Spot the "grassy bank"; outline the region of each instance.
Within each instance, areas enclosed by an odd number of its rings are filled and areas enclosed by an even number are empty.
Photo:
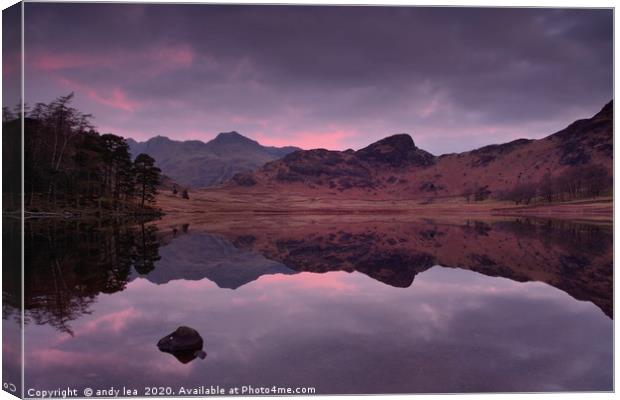
[[[157,205],[163,212],[172,216],[184,214],[303,214],[321,214],[325,215],[358,214],[413,214],[432,217],[449,215],[474,217],[511,215],[520,216],[537,216],[593,220],[613,220],[613,198],[607,197],[559,203],[542,203],[516,207],[512,202],[493,200],[488,200],[477,202],[468,202],[461,197],[424,199],[351,199],[311,197],[293,193],[280,194],[268,193],[246,193],[242,191],[200,190],[190,194],[190,200],[166,193],[161,193],[157,198]]]

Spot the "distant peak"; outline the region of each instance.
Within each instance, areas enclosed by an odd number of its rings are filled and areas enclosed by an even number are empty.
[[[229,132],[223,132],[218,134],[211,142],[216,144],[218,143],[222,144],[227,143],[254,143],[259,144],[253,140],[242,135],[235,131]]]
[[[169,137],[160,135],[158,135],[153,137],[148,141],[163,142],[167,142],[172,141]]]
[[[215,139],[249,139],[235,131],[231,131],[229,132],[225,132],[219,133]]]
[[[409,134],[405,133],[401,133],[399,134],[395,134],[384,138],[367,146],[359,151],[363,153],[374,152],[382,152],[382,153],[395,151],[402,152],[412,151],[417,149],[413,140]]]
[[[370,145],[386,145],[395,146],[399,147],[402,146],[406,148],[416,148],[415,144],[412,138],[409,134],[405,133],[398,133],[400,134],[395,134],[384,138]]]
[[[225,137],[229,137],[242,136],[242,135],[235,131],[231,131],[229,132],[222,132],[218,134],[218,136]]]
[[[386,163],[394,166],[417,165],[431,165],[434,161],[434,156],[427,152],[416,147],[414,142],[410,135],[405,133],[401,133],[386,137],[358,151],[357,154],[364,159],[377,162]]]

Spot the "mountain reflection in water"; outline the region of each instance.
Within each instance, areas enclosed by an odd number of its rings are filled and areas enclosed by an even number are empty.
[[[272,218],[254,221],[236,220],[224,223],[120,225],[96,226],[71,222],[27,223],[25,295],[27,386],[47,387],[58,381],[78,387],[117,384],[178,385],[180,380],[197,384],[315,386],[319,393],[384,393],[496,391],[612,390],[612,324],[613,304],[612,227],[565,221],[527,220],[441,222],[426,220],[319,218]],[[152,350],[154,344],[163,334],[187,323],[204,335],[208,361],[183,365]],[[5,320],[11,312],[10,304],[2,309]],[[130,371],[141,370],[140,378]]]

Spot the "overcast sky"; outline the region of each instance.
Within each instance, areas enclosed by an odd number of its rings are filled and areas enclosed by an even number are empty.
[[[26,3],[26,102],[31,104],[74,91],[78,108],[95,116],[94,122],[100,131],[143,140],[159,134],[178,140],[197,139],[208,141],[220,132],[235,130],[266,145],[295,145],[304,148],[357,149],[393,133],[410,133],[417,145],[435,154],[459,151],[523,137],[540,138],[561,129],[574,120],[594,115],[612,96],[612,10],[418,8],[105,4],[60,4]]]

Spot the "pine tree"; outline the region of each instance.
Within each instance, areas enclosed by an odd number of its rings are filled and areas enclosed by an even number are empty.
[[[154,203],[157,192],[157,187],[160,183],[161,179],[161,170],[155,166],[155,160],[147,154],[142,153],[137,156],[134,162],[133,166],[135,181],[137,188],[137,193],[140,197],[141,201],[141,207],[144,208],[146,203]]]
[[[126,199],[131,196],[129,188],[132,184],[131,167],[131,158],[128,144],[122,137],[111,134],[105,134],[100,137],[104,151],[103,157],[104,165],[104,178],[102,183],[106,194],[111,195],[113,200],[114,208],[118,208],[119,201],[123,195]]]

